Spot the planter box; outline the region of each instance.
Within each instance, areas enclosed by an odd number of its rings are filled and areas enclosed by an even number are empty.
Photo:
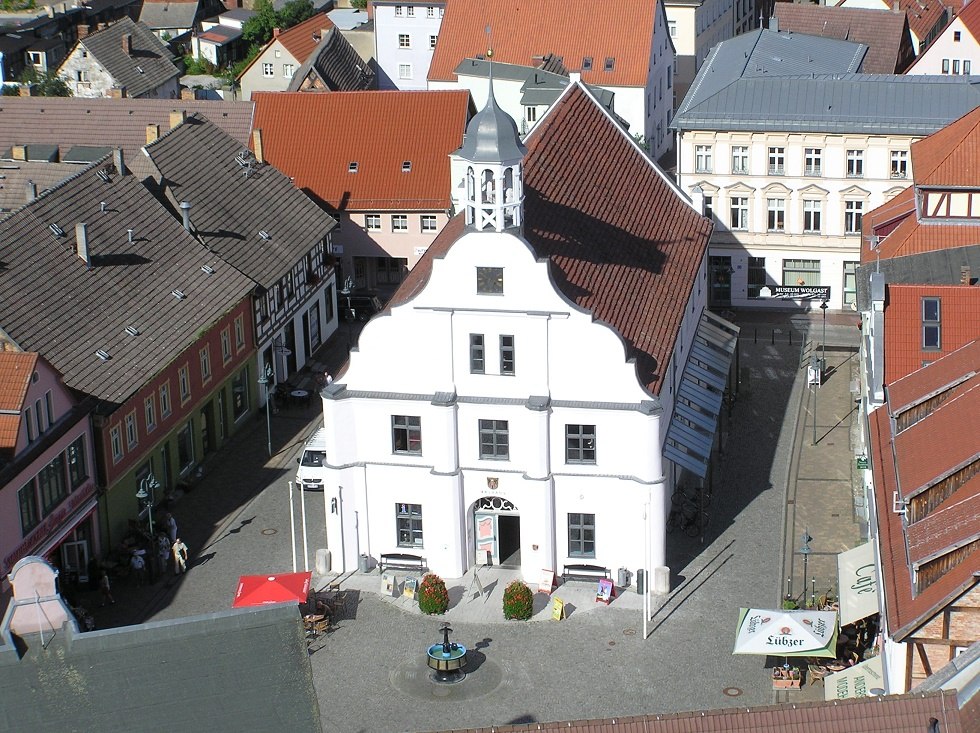
[[[773,689],[800,689],[801,685],[801,679],[773,679],[772,682]]]

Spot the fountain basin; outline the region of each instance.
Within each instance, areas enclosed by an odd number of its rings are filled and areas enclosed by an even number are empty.
[[[456,672],[461,670],[465,667],[466,661],[466,646],[454,644],[448,653],[444,651],[444,645],[441,643],[437,643],[430,646],[427,650],[427,666],[437,672]]]

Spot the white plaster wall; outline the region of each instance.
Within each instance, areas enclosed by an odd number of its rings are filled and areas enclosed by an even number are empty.
[[[108,97],[109,91],[115,84],[114,80],[107,70],[90,55],[82,57],[83,52],[88,54],[81,45],[77,44],[58,70],[58,75],[66,80],[75,97],[89,98]],[[88,81],[78,81],[77,76],[78,71],[87,74]]]
[[[395,15],[396,4],[375,2],[374,9],[375,41],[376,45],[375,55],[380,69],[379,89],[426,89],[428,72],[433,52],[429,44],[429,36],[438,36],[441,24],[441,10],[445,4],[398,2],[404,14],[409,6],[414,8],[414,17]],[[412,64],[412,79],[399,79],[399,64]],[[406,34],[410,36],[411,47],[407,49],[399,48],[399,34]],[[427,7],[435,7],[435,18],[428,18]]]
[[[971,64],[971,74],[980,74],[980,45],[963,23],[957,16],[950,24],[927,48],[913,66],[906,73],[910,75],[943,75],[942,66],[943,59],[950,59],[950,74],[952,70],[952,59],[960,60],[960,73],[962,74],[962,60],[969,60]],[[954,32],[960,32],[960,41],[954,41]]]
[[[285,91],[291,82],[292,76],[286,76],[284,66],[291,63],[294,73],[302,64],[294,58],[278,39],[274,39],[270,45],[259,55],[240,77],[242,100],[250,100],[252,93],[259,91]],[[267,78],[263,73],[263,67],[265,63],[273,63],[273,76]]]

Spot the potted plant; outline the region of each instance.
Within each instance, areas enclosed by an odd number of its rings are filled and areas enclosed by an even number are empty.
[[[506,587],[503,597],[503,611],[506,619],[526,620],[531,618],[533,611],[533,595],[529,587],[523,581],[515,580]]]
[[[780,667],[773,667],[772,676],[773,689],[799,689],[801,685],[801,670],[797,667],[791,667],[787,664]]]
[[[419,605],[421,611],[426,614],[443,614],[448,610],[449,598],[445,583],[437,574],[429,573],[423,577],[418,593]]]

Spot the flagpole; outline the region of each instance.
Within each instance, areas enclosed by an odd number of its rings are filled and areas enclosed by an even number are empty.
[[[289,491],[289,502],[290,524],[290,528],[292,567],[294,573],[297,572],[296,547],[294,511],[293,486],[293,481],[288,481]]]
[[[302,485],[299,486],[301,501],[301,511],[302,523],[303,541],[304,563],[304,571],[309,571],[308,541],[307,536],[307,523],[305,505],[305,491]]]

